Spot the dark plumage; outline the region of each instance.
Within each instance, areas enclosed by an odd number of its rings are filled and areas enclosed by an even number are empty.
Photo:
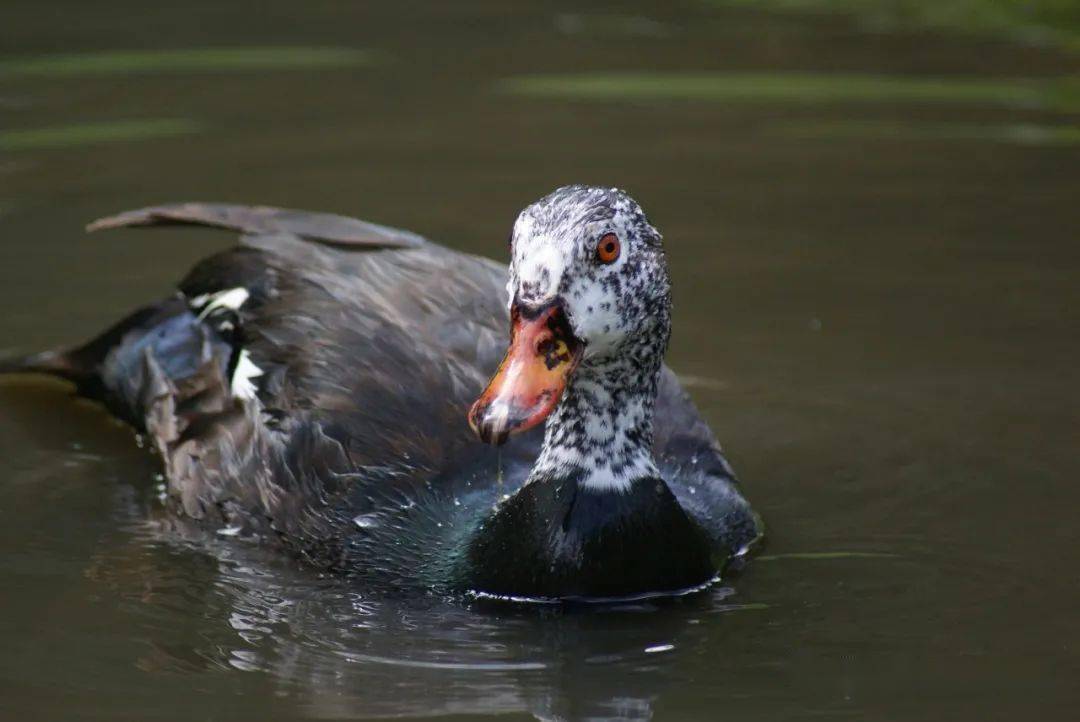
[[[667,288],[653,300],[633,283],[651,283],[650,258],[666,284],[658,233],[651,229],[639,257],[631,226],[620,227],[627,258],[618,279],[598,267],[560,292],[589,297],[589,274],[607,291],[625,295],[643,321],[631,344],[581,338],[584,356],[551,423],[561,444],[582,444],[587,453],[538,468],[520,493],[541,449],[540,428],[513,437],[501,448],[480,444],[466,422],[466,414],[506,350],[508,320],[505,266],[450,250],[411,234],[342,217],[263,208],[190,204],[135,211],[93,223],[92,229],[167,222],[201,223],[241,230],[240,245],[201,261],[179,285],[179,293],[139,310],[84,347],[0,363],[0,372],[39,371],[65,377],[151,438],[164,460],[170,506],[178,515],[224,533],[275,545],[319,566],[402,589],[428,588],[538,597],[615,596],[674,591],[705,582],[759,537],[759,527],[710,431],[660,359],[667,340]],[[628,491],[588,485],[589,452],[618,458],[621,448],[597,440],[587,384],[590,374],[617,362],[628,409],[640,407],[637,421],[618,443],[654,449],[656,473],[637,479],[632,462],[610,466]],[[633,201],[618,191],[569,187],[529,208],[531,229],[621,223]],[[588,328],[574,302],[566,299],[566,316],[572,329]],[[532,251],[520,241],[514,268]],[[590,209],[584,222],[574,206],[584,200]],[[656,392],[655,423],[650,393]]]

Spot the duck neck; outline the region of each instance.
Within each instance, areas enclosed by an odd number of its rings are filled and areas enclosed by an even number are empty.
[[[644,365],[625,355],[617,358],[583,363],[568,386],[561,403],[548,420],[542,448],[529,478],[530,482],[554,479],[575,478],[579,486],[592,491],[626,492],[635,481],[659,479],[659,474],[653,455],[653,415],[660,370],[660,361]]]

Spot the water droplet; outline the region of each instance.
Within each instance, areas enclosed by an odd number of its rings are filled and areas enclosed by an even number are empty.
[[[379,520],[377,514],[362,514],[353,518],[353,523],[359,528],[364,529],[373,528],[379,526]]]

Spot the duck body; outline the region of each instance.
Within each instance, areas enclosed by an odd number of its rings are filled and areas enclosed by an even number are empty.
[[[609,597],[682,590],[708,581],[760,537],[760,528],[711,432],[666,366],[656,372],[651,451],[655,464],[646,475],[614,491],[587,482],[575,464],[537,465],[565,400],[545,433],[539,426],[507,438],[500,446],[478,443],[465,415],[504,353],[510,317],[506,267],[492,261],[459,253],[404,232],[339,217],[272,209],[189,204],[145,209],[97,222],[99,227],[172,222],[202,223],[241,230],[240,245],[200,261],[169,297],[140,309],[89,343],[73,350],[40,354],[0,365],[2,372],[37,371],[62,376],[148,436],[162,458],[168,483],[166,504],[176,517],[215,532],[280,548],[314,565],[393,587],[536,598]]]

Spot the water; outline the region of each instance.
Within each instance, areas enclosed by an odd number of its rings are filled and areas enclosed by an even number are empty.
[[[1077,526],[1080,246],[1078,115],[1068,84],[1080,60],[1063,50],[907,28],[885,33],[845,18],[718,9],[707,4],[553,7],[546,3],[389,4],[192,2],[170,8],[111,0],[95,4],[8,2],[0,29],[0,131],[0,348],[11,353],[85,338],[143,300],[163,294],[196,258],[229,242],[227,235],[194,229],[81,235],[93,217],[149,203],[188,199],[258,202],[348,213],[417,230],[457,248],[501,257],[517,209],[563,182],[615,183],[634,192],[666,236],[677,299],[671,363],[685,377],[769,527],[768,545],[744,573],[697,597],[603,610],[522,609],[482,603],[384,599],[228,539],[185,539],[159,512],[156,462],[124,428],[53,382],[0,382],[0,716],[7,719],[275,719],[503,714],[508,718],[813,719],[1073,719],[1078,701],[1080,531]],[[646,73],[689,74],[704,76],[665,96]],[[126,72],[162,48],[172,51],[151,74]],[[837,91],[825,72],[876,79]],[[577,72],[601,77],[592,91],[573,90]],[[76,55],[29,66],[24,57]]]

